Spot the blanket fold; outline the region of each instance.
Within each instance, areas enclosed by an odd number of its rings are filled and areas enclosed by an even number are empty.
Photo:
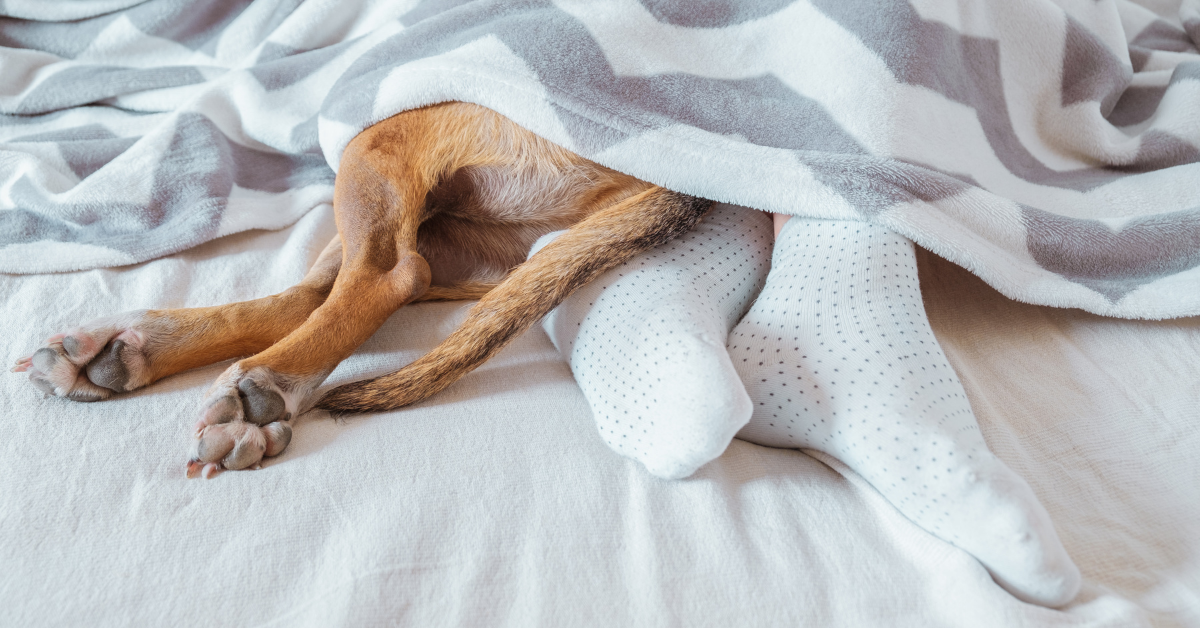
[[[0,272],[49,272],[136,263],[241,230],[281,228],[330,199],[341,149],[362,129],[403,110],[448,100],[470,101],[495,109],[532,131],[604,165],[679,191],[774,212],[884,224],[981,277],[1012,299],[1123,317],[1166,318],[1200,313],[1200,1],[1061,3],[1044,0],[993,0],[965,4],[946,0],[722,0],[330,1],[116,0],[84,3],[7,0],[0,10],[0,161]]]

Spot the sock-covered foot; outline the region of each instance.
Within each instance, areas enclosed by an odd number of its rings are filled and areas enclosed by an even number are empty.
[[[616,267],[575,293],[543,320],[543,325],[562,355],[566,358],[591,407],[601,438],[618,453],[641,462],[651,474],[665,478],[683,478],[721,454],[752,413],[750,401],[724,347],[728,332],[748,308],[766,278],[772,241],[770,215],[741,207],[717,204],[692,232]],[[535,251],[550,240],[553,234],[535,244]]]
[[[854,222],[790,219],[776,240],[770,276],[757,301],[729,337],[729,353],[754,403],[754,415],[738,437],[766,446],[817,449],[837,458],[859,473],[914,523],[974,555],[1002,586],[1023,600],[1056,607],[1073,599],[1080,585],[1080,574],[1061,544],[1048,515],[1027,484],[986,448],[963,388],[932,333],[922,303],[912,242],[885,228]]]

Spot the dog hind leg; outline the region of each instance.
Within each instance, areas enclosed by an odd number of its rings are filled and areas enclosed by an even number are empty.
[[[371,411],[397,408],[414,403],[441,391],[500,350],[580,287],[610,268],[643,251],[669,241],[691,229],[711,206],[711,202],[659,188],[652,188],[606,208],[581,221],[521,265],[471,309],[464,323],[434,350],[395,373],[338,387],[324,395],[316,407],[341,411]]]
[[[309,409],[312,393],[337,365],[369,338],[394,311],[423,295],[431,285],[431,271],[425,259],[416,252],[419,226],[426,217],[426,196],[440,178],[455,170],[464,153],[466,134],[456,136],[439,133],[437,108],[405,112],[363,132],[347,147],[335,185],[334,208],[342,245],[342,267],[326,300],[291,334],[259,353],[234,363],[219,377],[207,393],[196,426],[196,453],[187,466],[188,475],[209,477],[224,469],[243,469],[256,465],[263,457],[281,453],[291,439],[290,419]]]
[[[322,252],[314,265],[299,284],[279,294],[249,301],[210,307],[134,311],[98,319],[50,337],[45,345],[30,356],[21,358],[12,371],[28,373],[31,381],[46,394],[81,401],[99,401],[118,393],[132,391],[172,374],[263,350],[298,327],[328,295],[341,266],[341,240],[336,236]]]

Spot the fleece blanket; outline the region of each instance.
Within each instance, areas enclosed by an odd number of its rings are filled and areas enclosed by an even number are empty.
[[[1200,312],[1200,0],[999,0],[965,3],[947,0],[605,0],[409,0],[103,0],[85,3],[38,0],[4,0],[0,35],[0,272],[29,273],[95,268],[144,261],[245,229],[283,227],[330,198],[340,153],[355,133],[400,111],[446,100],[475,101],[596,162],[678,191],[780,213],[881,223],[971,271],[1013,299],[1124,317],[1165,318]]]

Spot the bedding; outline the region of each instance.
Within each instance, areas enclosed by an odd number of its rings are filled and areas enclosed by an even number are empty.
[[[299,420],[290,449],[253,473],[228,473],[206,483],[183,476],[195,404],[225,363],[179,374],[142,390],[94,405],[44,398],[19,375],[0,376],[0,594],[6,626],[658,626],[1194,626],[1200,624],[1200,409],[1200,320],[1130,321],[1012,302],[953,264],[921,252],[920,279],[932,327],[964,384],[989,447],[1033,486],[1086,579],[1081,595],[1061,611],[1021,603],[999,587],[973,557],[911,524],[854,472],[820,453],[766,448],[735,440],[723,455],[684,481],[662,481],[606,448],[567,365],[538,326],[446,392],[407,410],[336,418],[315,412]],[[282,231],[235,234],[156,261],[119,268],[0,278],[7,360],[54,328],[125,308],[199,306],[266,295],[296,283],[334,232],[330,208],[322,205]],[[469,304],[431,303],[404,308],[332,376],[331,385],[392,369],[431,348],[459,322]]]
[[[1125,317],[1164,318],[1199,314],[1200,124],[1193,113],[1200,90],[1200,0],[1130,2],[810,0],[785,1],[553,0],[494,1],[164,0],[89,3],[90,17],[76,3],[8,0],[0,44],[6,83],[0,97],[3,178],[0,182],[0,271],[51,272],[140,262],[248,228],[279,228],[328,197],[342,149],[359,131],[400,111],[447,100],[465,100],[492,108],[530,130],[599,163],[674,190],[767,211],[818,218],[866,220],[884,225],[969,270],[1015,300]]]
[[[477,101],[590,158],[674,189],[809,218],[868,221],[908,236],[1018,300],[1088,309],[1092,314],[1013,304],[954,266],[921,252],[925,308],[992,450],[1031,484],[1086,578],[1084,592],[1062,612],[1030,607],[1005,596],[977,562],[909,523],[852,470],[819,452],[786,455],[740,442],[686,483],[658,483],[627,462],[586,457],[597,438],[566,368],[536,331],[447,394],[405,411],[335,422],[314,413],[298,426],[310,434],[265,470],[222,488],[191,489],[171,463],[184,458],[191,407],[221,365],[179,375],[116,402],[86,406],[41,400],[14,376],[4,382],[13,439],[6,443],[5,554],[16,567],[0,584],[28,623],[71,624],[98,610],[112,623],[579,624],[731,623],[749,612],[751,624],[1188,625],[1198,621],[1195,516],[1197,431],[1194,320],[1114,322],[1093,315],[1156,318],[1195,315],[1196,128],[1194,118],[1196,4],[952,4],[712,3],[693,15],[670,3],[278,2],[189,4],[163,1],[80,4],[7,1],[3,37],[0,271],[52,275],[5,276],[5,315],[24,348],[59,328],[118,310],[220,303],[275,292],[294,283],[332,232],[328,204],[340,149],[360,129],[403,109],[448,99]],[[407,307],[331,377],[330,386],[392,370],[430,347],[461,317],[462,305]]]

